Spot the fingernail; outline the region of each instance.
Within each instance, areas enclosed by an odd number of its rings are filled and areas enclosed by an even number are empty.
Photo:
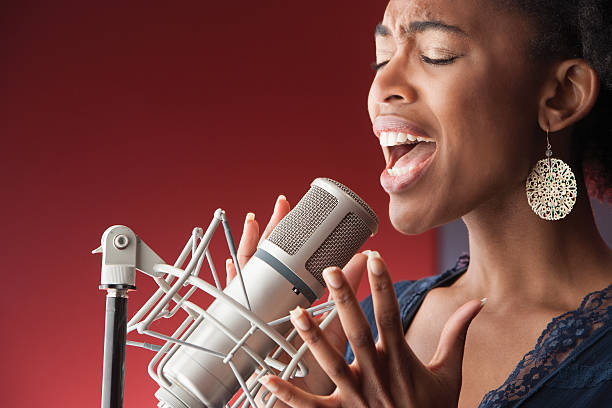
[[[305,331],[309,330],[311,327],[311,323],[307,316],[305,311],[300,306],[295,309],[290,311],[291,319],[292,321],[300,330]]]
[[[375,275],[378,276],[382,275],[384,271],[384,269],[380,255],[377,251],[370,251],[368,255],[367,265],[369,270]]]
[[[482,298],[480,302],[481,308],[484,307],[488,300],[488,298],[484,297],[486,298]]]
[[[323,276],[326,282],[333,288],[338,289],[342,286],[343,280],[342,282],[341,271],[336,267],[327,267],[323,272]]]
[[[275,203],[274,210],[275,211],[277,210],[281,201],[284,200],[286,201],[286,197],[283,195],[279,195]]]
[[[271,379],[271,378],[270,374],[265,376],[261,377],[258,381],[263,385],[269,390],[272,392],[277,392],[279,388],[278,387]]]
[[[251,221],[255,220],[255,214],[251,212],[247,213],[245,223],[245,224]]]
[[[231,265],[232,265],[233,261],[231,258],[226,259],[226,263],[225,261],[226,267],[227,267]]]

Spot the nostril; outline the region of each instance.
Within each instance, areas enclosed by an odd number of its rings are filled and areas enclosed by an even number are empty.
[[[404,97],[400,95],[395,94],[393,95],[388,96],[385,98],[385,102],[390,102],[394,100],[403,100],[404,98]]]

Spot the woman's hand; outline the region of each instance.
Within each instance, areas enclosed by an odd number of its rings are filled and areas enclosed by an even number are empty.
[[[248,213],[246,217],[241,238],[237,251],[237,259],[242,269],[257,250],[257,246],[260,241],[268,237],[274,228],[290,210],[290,206],[284,195],[280,195],[276,201],[272,215],[264,231],[260,236],[258,223],[253,213]],[[296,377],[292,382],[316,394],[328,394],[333,390],[334,384],[318,364],[310,352],[304,355],[303,360],[309,368],[309,375],[303,379]],[[344,275],[349,286],[356,290],[366,268],[367,256],[357,253],[344,269]],[[339,353],[343,354],[347,341],[338,317],[327,326],[325,332],[331,347]],[[226,277],[227,285],[236,275],[236,268],[231,258],[226,260]],[[328,314],[323,314],[315,320],[321,322]],[[299,343],[293,345],[299,348]],[[282,406],[280,402],[275,406]]]
[[[290,210],[290,205],[284,195],[280,195],[277,199],[274,208],[273,213],[261,237],[259,231],[259,225],[253,213],[248,213],[245,219],[242,235],[239,244],[236,255],[241,270],[257,250],[257,246],[260,241],[268,237],[274,228]],[[236,276],[236,268],[231,258],[226,260],[226,285]]]
[[[383,261],[377,252],[370,251],[367,266],[379,338],[375,345],[369,325],[350,286],[338,268],[327,268],[324,272],[324,277],[336,305],[342,326],[355,354],[355,361],[349,365],[345,362],[343,354],[333,347],[328,338],[303,309],[292,310],[292,322],[322,368],[337,386],[330,395],[322,396],[312,394],[275,376],[266,376],[260,380],[270,391],[287,404],[294,407],[457,407],[461,385],[461,374],[464,345],[468,326],[481,309],[484,302],[475,300],[466,303],[453,314],[444,326],[435,355],[427,365],[421,363],[405,341],[398,305],[391,278]]]

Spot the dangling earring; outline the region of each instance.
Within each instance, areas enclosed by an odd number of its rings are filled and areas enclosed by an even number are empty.
[[[575,203],[577,195],[577,188],[575,176],[570,168],[566,163],[559,159],[551,158],[552,152],[547,128],[546,133],[547,147],[546,154],[546,159],[539,160],[533,168],[526,182],[526,193],[529,204],[534,212],[543,219],[550,220],[558,220],[563,218],[570,213]]]

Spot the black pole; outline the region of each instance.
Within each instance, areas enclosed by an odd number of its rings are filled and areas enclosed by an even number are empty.
[[[104,287],[107,291],[106,306],[104,353],[102,394],[101,408],[123,408],[125,359],[127,327],[127,288],[112,288]]]

